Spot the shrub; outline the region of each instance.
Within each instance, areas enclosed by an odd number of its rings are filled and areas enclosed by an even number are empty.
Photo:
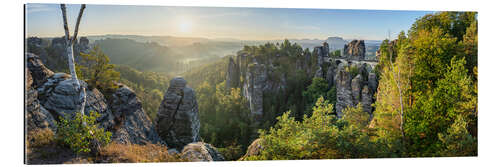
[[[36,129],[32,131],[29,131],[27,137],[28,142],[27,143],[27,147],[39,147],[51,144],[54,140],[54,135],[53,131],[47,128],[43,128],[45,129]]]
[[[70,147],[74,152],[79,153],[89,153],[93,147],[95,147],[94,143],[105,145],[110,142],[111,133],[106,131],[105,132],[103,128],[99,128],[95,121],[98,116],[99,118],[99,112],[91,111],[89,116],[77,113],[71,121],[60,116],[60,121],[58,124],[58,132],[56,137],[57,141],[63,145]],[[85,122],[87,125],[82,124]]]

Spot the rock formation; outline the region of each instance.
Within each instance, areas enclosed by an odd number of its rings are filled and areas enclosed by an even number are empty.
[[[262,145],[261,144],[262,140],[263,139],[259,138],[255,140],[248,146],[246,154],[238,160],[244,160],[249,157],[251,156],[255,156],[260,155],[261,151],[264,149]]]
[[[30,73],[31,77],[33,81],[33,87],[38,87],[42,85],[50,76],[54,75],[54,72],[53,72],[47,68],[45,66],[41,60],[40,60],[39,56],[31,53],[27,53],[25,54],[27,63],[27,67]]]
[[[372,115],[373,108],[371,105],[374,100],[373,94],[374,95],[377,89],[377,80],[376,75],[368,65],[362,64],[352,64],[345,67],[343,63],[341,63],[337,72],[336,77],[336,88],[337,92],[336,111],[338,117],[342,117],[342,110],[348,107],[353,107],[361,103],[364,111]],[[351,72],[347,70],[348,68],[353,69],[357,69],[357,74],[353,79]]]
[[[264,89],[266,85],[267,74],[265,65],[256,63],[255,63],[248,66],[247,72],[244,85],[243,95],[247,98],[250,104],[251,115],[252,114],[256,120],[258,120],[262,117],[263,113],[263,103]]]
[[[69,118],[74,115],[77,111],[79,104],[80,106],[79,92],[76,91],[73,86],[73,82],[70,75],[63,73],[57,73],[46,79],[48,80],[37,89],[39,94],[39,99],[42,106],[50,112],[57,117],[61,116],[67,118]],[[89,114],[91,110],[100,114],[100,117],[95,120],[104,128],[107,129],[113,126],[114,122],[113,120],[114,118],[111,112],[108,108],[106,101],[103,95],[96,89],[89,90],[86,83],[84,81],[80,81],[80,84],[87,89],[86,96],[85,114]]]
[[[200,141],[199,131],[200,123],[198,116],[198,107],[194,90],[187,86],[187,81],[180,77],[176,77],[170,81],[170,85],[165,94],[159,108],[157,115],[157,129],[160,136],[167,144],[170,147],[180,150],[186,145],[190,143]]]
[[[329,53],[329,48],[328,43],[324,42],[322,46],[315,47],[313,51],[313,56],[316,56],[317,62],[318,67],[316,72],[314,76],[316,77],[325,78],[326,78],[327,68],[329,62],[331,62],[328,55]]]
[[[199,162],[202,161],[224,161],[224,157],[216,150],[216,148],[209,144],[201,142],[197,142],[195,143],[191,143],[185,146],[182,151],[181,153],[181,157],[184,158],[188,159],[191,161]]]
[[[25,92],[26,94],[25,104],[26,114],[26,122],[28,131],[31,131],[38,128],[42,129],[47,128],[51,129],[53,131],[57,130],[56,129],[55,119],[53,117],[46,109],[41,106],[38,100],[38,92],[32,87],[33,81],[30,72],[27,68],[26,71],[26,79],[27,79]]]
[[[113,134],[112,139],[113,140],[119,143],[128,144],[142,144],[151,143],[155,144],[159,143],[164,144],[157,133],[155,128],[152,123],[150,119],[143,110],[141,101],[137,97],[134,91],[128,87],[124,85],[119,85],[119,87],[113,95],[113,99],[110,105],[111,109],[113,112],[116,122],[116,130]]]
[[[335,105],[337,115],[338,117],[342,117],[342,111],[343,109],[353,105],[353,99],[351,86],[351,82],[352,78],[350,72],[346,71],[342,64],[341,64],[337,73],[336,78],[336,89],[337,93],[336,106]]]
[[[344,46],[344,57],[347,57],[348,59],[357,60],[364,60],[365,58],[365,45],[364,40],[354,40]]]
[[[239,87],[240,79],[240,71],[238,61],[235,62],[233,58],[231,56],[229,59],[228,66],[228,70],[226,74],[226,87],[229,91],[231,88],[235,88]]]

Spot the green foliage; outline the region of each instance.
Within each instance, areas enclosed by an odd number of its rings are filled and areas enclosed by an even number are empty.
[[[459,116],[451,126],[447,129],[445,133],[439,133],[438,135],[441,146],[441,150],[439,152],[439,156],[477,156],[477,139],[470,134],[467,129],[467,121],[463,117]]]
[[[376,70],[380,72],[380,79],[374,116],[372,124],[381,142],[394,143],[388,148],[403,156],[452,156],[452,151],[446,148],[462,149],[457,146],[443,147],[443,140],[453,140],[442,136],[451,133],[449,129],[457,129],[455,124],[458,119],[463,119],[468,129],[460,132],[464,136],[469,135],[474,136],[477,132],[477,70],[477,21],[475,12],[441,12],[434,14],[426,15],[415,22],[409,31],[407,37],[403,32],[399,35],[397,40],[391,41],[386,40],[382,44],[380,50],[379,64]],[[477,151],[477,147],[469,143],[472,147],[466,151],[454,155],[472,155]],[[400,111],[404,111],[403,119],[401,119]],[[399,127],[403,124],[403,132]],[[448,143],[457,141],[445,141]]]
[[[235,160],[241,156],[244,152],[243,150],[248,146],[256,134],[256,129],[252,123],[247,100],[242,96],[239,88],[233,88],[226,92],[225,83],[224,81],[214,87],[207,82],[203,82],[196,90],[198,105],[200,113],[200,121],[201,125],[200,134],[203,140],[223,150],[223,154],[232,155],[229,157],[225,157],[231,160]]]
[[[144,110],[151,120],[155,120],[157,112],[163,98],[163,94],[168,88],[169,81],[169,77],[163,74],[155,72],[142,72],[127,66],[120,65],[115,67],[116,71],[120,72],[121,75],[120,82],[126,85],[134,90],[139,100],[141,100],[142,104]]]
[[[91,110],[90,115],[82,115],[77,112],[73,119],[69,120],[62,117],[60,117],[60,121],[58,124],[58,131],[56,135],[56,140],[60,143],[71,148],[74,152],[79,153],[89,153],[91,150],[95,142],[99,143],[103,146],[108,144],[110,142],[111,132],[106,132],[103,128],[99,128],[95,118],[99,118],[99,113]],[[86,125],[83,124],[86,123]]]
[[[99,46],[95,45],[89,54],[80,53],[79,60],[80,60],[78,64],[76,64],[76,71],[78,76],[86,80],[90,88],[96,88],[100,90],[108,99],[117,87],[115,82],[119,80],[120,76],[120,73],[114,70],[114,65],[109,63],[109,58],[100,50]]]
[[[270,128],[269,131],[261,130],[260,135],[262,142],[263,149],[260,155],[248,157],[248,160],[278,160],[301,159],[321,159],[344,158],[352,158],[373,157],[377,155],[374,149],[377,143],[372,143],[368,134],[366,125],[358,124],[357,121],[367,121],[366,113],[363,112],[360,107],[345,110],[346,114],[342,119],[337,121],[333,113],[333,105],[329,103],[320,97],[313,108],[313,114],[309,117],[305,115],[302,122],[296,120],[290,116],[290,112],[286,112],[282,116],[278,117],[278,121],[275,126]]]
[[[313,108],[315,102],[314,100],[320,98],[318,97],[323,97],[330,103],[334,105],[335,105],[336,101],[336,90],[335,86],[332,86],[332,88],[328,89],[328,84],[326,80],[322,78],[314,77],[316,78],[313,78],[312,82],[306,89],[302,94],[305,97],[306,101],[306,113],[309,117],[312,113],[312,106]]]

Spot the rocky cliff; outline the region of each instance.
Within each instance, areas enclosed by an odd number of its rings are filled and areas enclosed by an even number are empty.
[[[364,61],[365,49],[364,40],[355,40],[345,45],[345,57],[338,59],[329,56],[330,48],[326,42],[321,46],[314,47],[313,53],[304,52],[293,55],[279,55],[283,53],[278,53],[266,57],[256,56],[244,51],[240,51],[235,59],[230,57],[229,61],[228,70],[226,74],[226,84],[229,88],[234,87],[238,87],[242,88],[244,97],[250,102],[249,107],[255,119],[259,120],[267,109],[265,109],[264,103],[271,99],[265,99],[266,95],[272,95],[283,94],[283,91],[291,84],[290,79],[291,73],[304,73],[309,80],[316,77],[325,79],[328,83],[328,89],[335,87],[337,96],[335,108],[338,116],[341,117],[343,109],[361,104],[366,112],[370,113],[374,110],[371,105],[374,101],[373,96],[377,89],[377,78],[372,67],[373,64],[369,65]],[[280,67],[285,62],[290,62],[295,65],[294,69]],[[242,82],[238,82],[240,78],[244,78]]]
[[[77,108],[79,104],[79,92],[73,89],[71,76],[64,73],[55,73],[48,69],[40,59],[38,55],[29,53],[25,54],[27,62],[26,77],[26,100],[25,98],[27,129],[30,131],[40,128],[49,128],[56,133],[56,121],[61,117],[70,118],[77,112]],[[114,94],[112,103],[108,103],[99,90],[95,89],[89,90],[85,81],[80,81],[81,85],[87,88],[86,96],[85,112],[87,115],[91,111],[96,111],[101,115],[96,121],[100,126],[113,133],[113,140],[118,142],[139,144],[148,143],[163,143],[156,133],[152,123],[142,109],[140,102],[135,96],[133,91],[124,86],[118,89]]]
[[[365,48],[365,44],[364,40],[354,40],[344,46],[344,54],[343,56],[349,59],[356,60],[364,60],[365,58],[365,54],[366,50]]]
[[[143,109],[141,101],[137,97],[134,91],[125,85],[119,85],[119,87],[113,95],[113,99],[110,106],[112,111],[113,111],[116,122],[116,130],[112,137],[115,142],[126,144],[145,144],[149,143],[158,144],[165,144],[161,139],[156,131],[156,128],[154,127],[152,122]]]
[[[170,81],[170,85],[164,95],[164,97],[157,114],[157,129],[160,136],[167,144],[169,147],[181,150],[187,144],[200,141],[199,131],[200,127],[200,123],[198,115],[198,107],[194,90],[187,86],[187,81],[180,77],[176,77]]]

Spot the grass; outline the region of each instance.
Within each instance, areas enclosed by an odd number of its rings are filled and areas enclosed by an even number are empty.
[[[126,163],[149,162],[182,162],[187,160],[182,158],[177,154],[169,154],[167,147],[161,145],[153,144],[140,145],[134,144],[121,144],[113,142],[102,149],[97,157],[97,161],[100,161],[108,163],[121,163],[126,162]]]

